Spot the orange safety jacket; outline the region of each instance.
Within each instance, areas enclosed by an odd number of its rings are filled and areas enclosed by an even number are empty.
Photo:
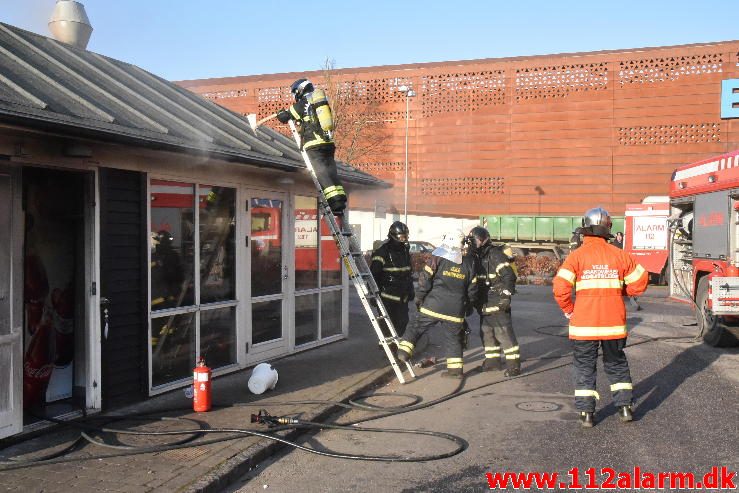
[[[618,339],[627,337],[626,322],[626,311],[622,296],[638,296],[646,290],[648,282],[648,272],[627,253],[620,249],[607,243],[602,237],[586,236],[581,246],[567,257],[553,280],[553,291],[555,299],[565,314],[570,315],[569,338],[579,340],[593,340]],[[572,299],[573,288],[576,293],[576,299],[574,305]]]

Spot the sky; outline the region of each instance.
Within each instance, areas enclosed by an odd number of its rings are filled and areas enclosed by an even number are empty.
[[[284,0],[82,0],[94,29],[88,49],[144,68],[170,80],[179,80],[319,70],[328,58],[340,68],[621,49],[733,40],[739,39],[739,0],[627,0],[613,1],[536,0],[514,1],[491,0],[421,1],[361,0],[302,1]],[[0,21],[48,36],[47,23],[54,6],[54,0],[0,0]]]

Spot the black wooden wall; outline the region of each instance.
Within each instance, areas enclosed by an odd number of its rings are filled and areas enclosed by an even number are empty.
[[[148,334],[148,268],[147,264],[149,244],[147,222],[146,174],[136,172],[104,168],[100,170],[101,288],[101,296],[109,300],[109,323],[107,339],[105,335],[105,321],[101,313],[102,355],[102,404],[105,409],[137,401],[146,397],[148,390],[148,358],[147,354]]]

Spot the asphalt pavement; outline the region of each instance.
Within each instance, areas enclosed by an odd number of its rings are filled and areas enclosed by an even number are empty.
[[[507,472],[557,472],[562,476],[577,467],[582,478],[588,468],[596,468],[595,481],[604,481],[601,468],[611,468],[616,472],[632,472],[636,466],[646,472],[691,472],[701,476],[715,466],[724,466],[733,471],[739,470],[739,349],[714,349],[692,339],[697,329],[693,322],[690,306],[666,300],[665,289],[652,287],[640,301],[643,310],[629,308],[630,346],[627,351],[635,387],[635,422],[619,423],[609,395],[608,382],[599,363],[598,386],[600,396],[594,429],[581,429],[574,409],[570,344],[566,336],[566,322],[552,298],[549,286],[521,286],[513,302],[514,324],[521,347],[523,376],[506,380],[500,372],[476,372],[483,358],[479,337],[473,331],[470,348],[465,354],[464,394],[428,408],[371,421],[362,426],[422,429],[451,433],[465,439],[469,446],[463,453],[447,459],[417,463],[375,462],[333,459],[291,449],[274,456],[235,483],[227,491],[329,492],[334,491],[489,491],[486,473]],[[303,445],[346,453],[414,456],[453,449],[449,442],[436,438],[407,435],[325,430],[304,436]],[[455,382],[438,377],[443,365],[419,370],[417,380],[402,386],[392,381],[381,390],[385,393],[409,393],[419,395],[425,402],[455,391]],[[439,333],[432,333],[425,353],[443,357]],[[353,411],[331,418],[339,423],[371,417],[371,412]],[[371,402],[398,406],[404,398],[379,397]]]

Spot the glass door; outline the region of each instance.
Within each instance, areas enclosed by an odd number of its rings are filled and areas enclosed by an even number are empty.
[[[23,358],[22,347],[22,319],[17,304],[13,301],[15,297],[22,296],[22,290],[17,290],[21,283],[20,240],[18,214],[19,197],[17,189],[16,175],[12,175],[0,168],[0,439],[20,432],[22,428],[22,362]]]
[[[288,342],[286,308],[286,296],[288,275],[286,233],[286,212],[288,207],[285,194],[276,192],[248,191],[246,195],[249,234],[247,244],[250,267],[248,274],[250,278],[251,322],[250,340],[247,361],[251,362],[268,358],[283,354],[288,350]]]

